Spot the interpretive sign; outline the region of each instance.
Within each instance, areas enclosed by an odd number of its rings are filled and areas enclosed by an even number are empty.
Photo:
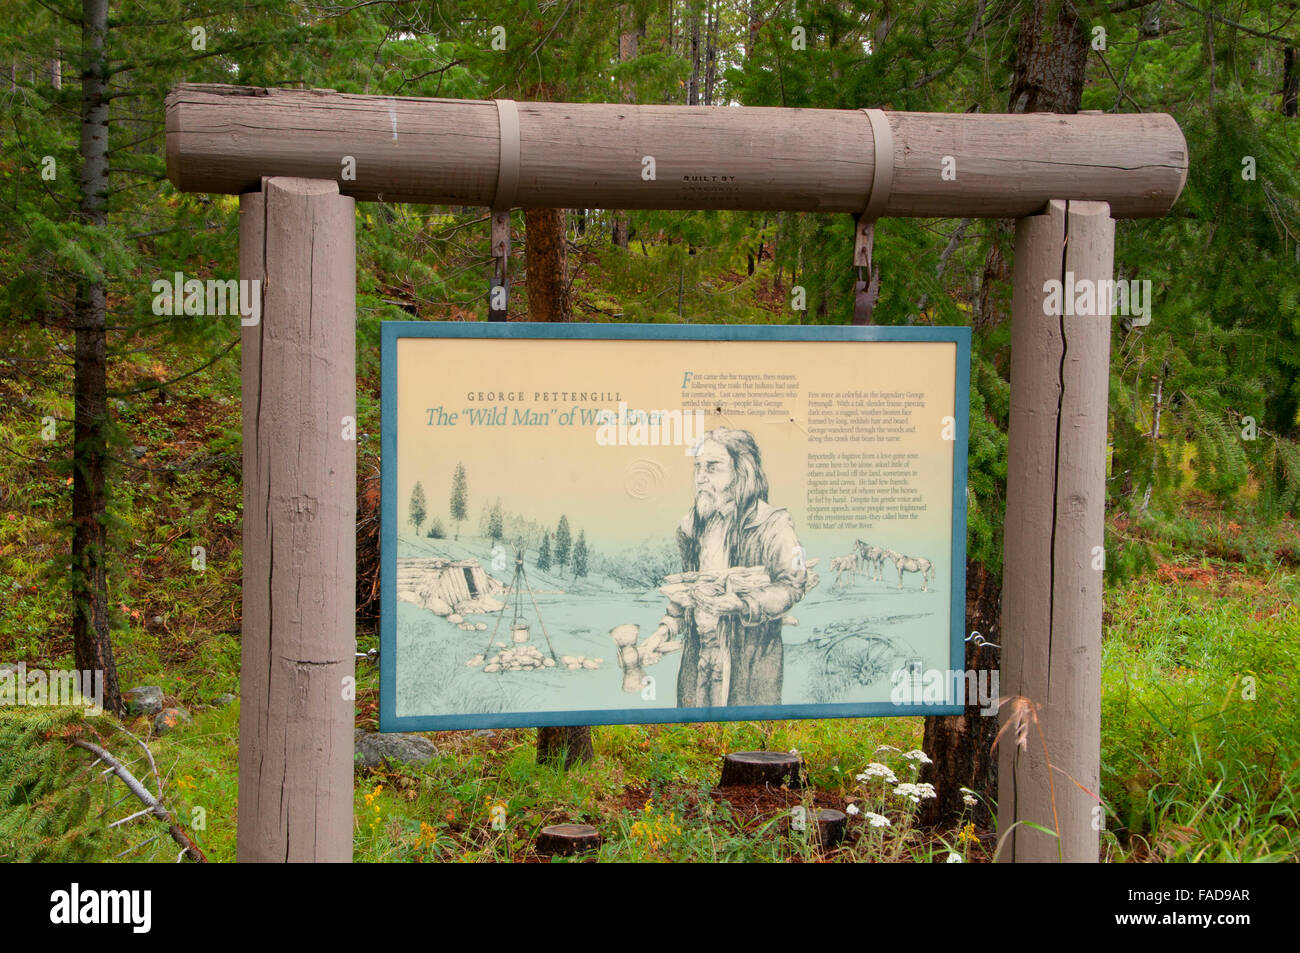
[[[963,648],[969,328],[940,328],[387,322],[383,327],[383,484],[381,729],[396,730],[960,713]]]

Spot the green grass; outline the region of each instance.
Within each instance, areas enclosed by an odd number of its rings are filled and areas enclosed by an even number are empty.
[[[1115,859],[1209,860],[1294,859],[1300,856],[1297,814],[1300,809],[1300,727],[1295,716],[1300,670],[1300,609],[1291,598],[1300,577],[1276,571],[1268,577],[1200,571],[1205,589],[1190,583],[1164,584],[1149,578],[1107,594],[1112,616],[1103,644],[1102,775]]]

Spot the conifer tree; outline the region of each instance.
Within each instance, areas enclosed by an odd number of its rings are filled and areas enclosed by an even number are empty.
[[[555,535],[554,561],[557,571],[563,572],[569,563],[572,547],[572,539],[570,527],[567,517],[562,515],[559,521]]]
[[[416,534],[418,537],[422,525],[427,516],[425,495],[421,483],[417,481],[413,489],[409,507],[409,521],[414,525]]]
[[[488,536],[493,540],[498,542],[502,539],[504,531],[503,522],[503,516],[500,499],[498,498],[490,512],[488,524]]]
[[[572,560],[573,573],[575,578],[585,577],[588,573],[588,560],[589,554],[584,531],[580,531],[573,549]]]
[[[458,462],[454,473],[449,507],[451,518],[457,525],[455,537],[458,541],[460,525],[467,517],[468,507],[468,492],[466,471],[463,463]]]

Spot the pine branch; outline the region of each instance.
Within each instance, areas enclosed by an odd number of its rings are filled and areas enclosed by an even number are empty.
[[[277,38],[273,40],[252,40],[188,56],[187,61],[203,59],[215,56],[223,56],[239,51],[270,45],[277,42],[282,42],[282,38]],[[109,68],[106,75],[110,77],[140,69],[150,69],[172,65],[176,61],[174,56],[134,62],[135,63],[124,62]]]
[[[124,397],[159,389],[186,379],[197,374],[210,367],[231,351],[234,347],[240,343],[239,339],[234,339],[210,360],[175,378],[162,381],[154,381],[128,390],[107,392],[107,397]]]
[[[1287,46],[1294,47],[1300,47],[1300,39],[1283,36],[1276,31],[1268,32],[1261,32],[1229,19],[1211,10],[1203,10],[1187,0],[1173,0],[1173,2],[1204,17],[1208,20],[1213,20],[1256,37],[1282,43]]]

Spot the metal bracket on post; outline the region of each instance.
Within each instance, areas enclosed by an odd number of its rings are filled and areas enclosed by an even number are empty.
[[[491,214],[491,249],[494,262],[493,275],[489,298],[489,321],[506,321],[507,317],[509,286],[508,265],[510,250],[510,209],[492,209]]]
[[[873,268],[872,254],[874,243],[874,219],[869,219],[863,214],[855,217],[855,240],[853,258],[853,264],[857,269],[857,279],[855,283],[855,292],[853,325],[871,325],[870,318],[879,295],[880,276],[878,267]],[[868,277],[864,279],[864,269]]]
[[[878,268],[873,266],[874,224],[887,203],[892,184],[894,165],[894,150],[892,130],[882,109],[863,109],[872,126],[874,167],[871,190],[864,211],[855,218],[855,237],[853,264],[858,270],[855,293],[853,325],[870,325],[872,312],[879,296],[880,277]]]
[[[499,124],[499,158],[497,184],[491,208],[491,250],[494,261],[493,277],[489,293],[489,321],[507,321],[509,290],[508,266],[510,250],[510,211],[513,205],[519,177],[520,135],[517,105],[513,100],[495,100]]]

